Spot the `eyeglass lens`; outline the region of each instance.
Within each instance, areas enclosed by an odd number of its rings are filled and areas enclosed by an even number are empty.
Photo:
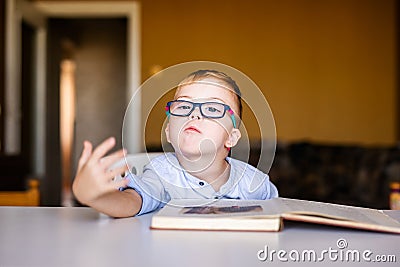
[[[225,105],[221,103],[212,102],[198,103],[194,103],[187,101],[175,101],[171,103],[170,109],[170,113],[173,115],[184,116],[188,116],[194,110],[196,106],[200,106],[201,112],[203,116],[213,118],[220,118],[224,116],[225,112]]]

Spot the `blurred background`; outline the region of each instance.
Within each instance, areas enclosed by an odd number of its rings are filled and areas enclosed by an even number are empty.
[[[28,190],[28,183],[32,178],[39,182],[40,204],[46,206],[73,205],[73,198],[69,190],[84,140],[90,140],[96,145],[109,136],[116,136],[118,149],[122,146],[121,134],[124,115],[129,99],[142,82],[167,67],[188,61],[201,60],[220,62],[240,70],[256,83],[265,96],[274,115],[277,134],[277,148],[275,160],[270,171],[271,180],[278,185],[281,196],[333,202],[379,208],[389,208],[390,184],[400,180],[400,140],[399,31],[399,2],[394,0],[249,0],[189,1],[179,0],[97,1],[2,0],[0,6],[0,106],[0,191],[8,192]],[[134,119],[129,125],[129,153],[161,150],[161,126],[165,119],[163,107],[167,94],[156,106],[148,119],[140,106],[136,107]],[[244,112],[244,119],[252,146],[249,162],[255,166],[261,149],[257,122],[248,107]],[[148,103],[157,92],[141,91],[142,107],[154,104]],[[253,93],[241,87],[244,96]]]

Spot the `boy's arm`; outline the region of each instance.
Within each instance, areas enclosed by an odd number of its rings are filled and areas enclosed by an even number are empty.
[[[139,213],[142,203],[142,199],[140,195],[136,191],[132,189],[128,189],[124,191],[119,191],[119,190],[103,194],[96,199],[88,205],[92,207],[98,211],[108,215],[112,217],[118,218],[127,217],[133,216]]]
[[[115,138],[110,138],[101,143],[92,153],[92,143],[84,141],[84,148],[81,156],[79,160],[77,173],[72,186],[73,192],[78,201],[110,216],[117,217],[127,217],[136,215],[140,211],[142,203],[142,197],[135,191],[130,189],[120,192],[119,188],[125,188],[129,181],[125,179],[118,181],[114,181],[115,176],[126,171],[127,167],[126,165],[110,170],[111,166],[122,159],[124,155],[124,151],[120,150],[104,158],[107,153],[115,144]]]

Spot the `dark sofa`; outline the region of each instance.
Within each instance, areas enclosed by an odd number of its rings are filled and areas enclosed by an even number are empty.
[[[275,158],[269,173],[272,181],[276,184],[282,197],[286,197],[320,201],[384,209],[389,209],[389,185],[392,180],[400,181],[400,147],[376,147],[341,145],[331,145],[302,142],[303,143],[281,144],[277,145]],[[251,153],[257,153],[257,149]]]

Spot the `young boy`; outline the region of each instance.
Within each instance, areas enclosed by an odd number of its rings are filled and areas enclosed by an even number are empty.
[[[79,201],[113,217],[127,217],[150,212],[162,207],[170,200],[174,198],[189,199],[197,198],[208,199],[228,198],[233,199],[267,199],[277,197],[278,193],[276,188],[269,180],[268,175],[245,163],[228,157],[230,148],[236,145],[241,136],[238,128],[242,114],[241,94],[236,82],[224,73],[212,70],[200,70],[191,74],[178,85],[175,95],[174,100],[167,103],[166,112],[169,120],[165,130],[167,141],[173,146],[175,153],[169,153],[155,158],[147,165],[142,176],[129,175],[126,179],[114,182],[113,177],[126,170],[126,166],[109,171],[110,166],[124,157],[124,150],[118,151],[107,157],[103,157],[115,144],[115,138],[108,138],[92,152],[92,143],[84,141],[84,149],[79,161],[77,174],[73,183],[73,192]]]

